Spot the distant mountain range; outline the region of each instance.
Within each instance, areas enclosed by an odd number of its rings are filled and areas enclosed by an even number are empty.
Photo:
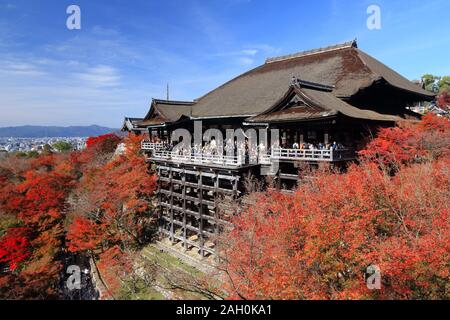
[[[71,126],[67,127],[49,126],[30,126],[7,127],[0,128],[0,137],[30,138],[51,137],[84,137],[97,136],[105,134],[120,131],[116,129],[95,125],[87,126]]]

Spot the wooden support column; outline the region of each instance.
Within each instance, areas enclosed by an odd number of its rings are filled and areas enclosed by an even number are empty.
[[[238,177],[234,175],[233,186],[233,198],[236,199],[238,198],[238,181],[239,181]]]
[[[277,179],[277,190],[281,190],[282,185],[281,184],[281,166],[278,170],[276,175]]]
[[[214,243],[214,247],[216,254],[216,259],[217,261],[218,253],[218,241],[217,241],[219,234],[219,216],[218,207],[219,199],[218,195],[219,187],[219,175],[216,171],[214,179],[214,207],[215,205],[214,212],[214,218],[215,216],[214,223],[215,223],[214,228],[215,236]]]
[[[188,249],[187,236],[187,221],[186,202],[186,186],[185,181],[186,183],[186,177],[185,170],[184,168],[182,174],[181,172],[182,178],[182,192],[183,212],[183,222],[182,220],[183,227],[183,231],[184,247],[186,251]]]
[[[162,188],[161,173],[161,169],[162,168],[158,167],[158,224],[159,238],[161,241],[162,237],[162,232],[163,224],[162,226],[163,221],[162,220],[163,213],[162,198],[162,194],[161,192]]]
[[[170,194],[170,239],[172,243],[173,245],[175,241],[174,234],[174,220],[173,197],[173,172],[171,167],[169,170],[169,182],[170,186],[169,190]]]
[[[329,132],[327,131],[325,131],[324,136],[324,143],[325,145],[329,143]]]
[[[198,173],[199,174],[198,181],[198,191],[199,211],[199,228],[198,235],[200,246],[200,254],[203,259],[205,253],[204,251],[204,247],[203,226],[203,185],[201,168]]]

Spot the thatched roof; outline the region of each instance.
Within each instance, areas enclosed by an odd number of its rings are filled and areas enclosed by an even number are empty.
[[[336,108],[342,105],[341,99],[349,99],[363,89],[382,81],[407,93],[409,98],[418,101],[430,100],[434,98],[434,94],[426,91],[383,64],[357,48],[356,40],[342,44],[298,53],[291,55],[268,59],[264,64],[235,78],[193,102],[177,101],[153,100],[151,108],[141,125],[157,125],[167,122],[172,123],[184,116],[194,119],[229,117],[246,117],[255,116],[266,111],[279,101],[284,95],[292,77],[296,77],[310,82],[319,83],[333,87],[332,92],[316,99],[330,99],[325,104],[332,102],[338,104]],[[374,111],[365,110],[366,114]]]
[[[340,114],[349,117],[359,119],[379,121],[397,121],[403,118],[391,115],[386,115],[370,110],[365,110],[357,108],[343,101],[335,96],[332,92],[332,87],[327,88],[323,86],[311,83],[296,80],[289,88],[283,97],[278,101],[268,110],[261,114],[247,119],[248,122],[265,122],[269,123],[322,119],[330,117],[334,117]]]
[[[265,64],[239,76],[207,94],[199,99],[192,111],[192,117],[204,117],[248,115],[255,115],[265,111],[282,97],[293,76],[309,81],[334,86],[333,94],[340,98],[349,98],[362,89],[370,86],[375,82],[383,79],[393,86],[409,92],[417,96],[417,100],[428,100],[433,98],[433,94],[422,89],[383,64],[357,48],[355,41],[343,44],[276,58],[268,59]]]
[[[121,130],[122,131],[130,131],[137,130],[138,128],[138,123],[142,122],[143,118],[139,118],[125,117],[124,120]]]
[[[185,116],[190,117],[192,108],[194,102],[184,101],[162,100],[157,99],[153,99],[151,106],[149,111],[143,120],[139,124],[139,126],[155,126],[162,125],[166,123],[172,123],[178,121],[181,117]]]

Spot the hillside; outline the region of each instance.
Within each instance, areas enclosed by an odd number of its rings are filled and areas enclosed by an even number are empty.
[[[96,125],[86,126],[71,126],[67,127],[49,126],[28,126],[6,127],[0,128],[0,137],[15,137],[19,138],[22,137],[26,138],[47,137],[84,137],[97,136],[112,132],[119,130],[117,129],[109,128]]]

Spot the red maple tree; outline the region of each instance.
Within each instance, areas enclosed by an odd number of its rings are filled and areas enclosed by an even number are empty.
[[[450,247],[449,205],[450,160],[448,156],[448,144],[449,122],[432,116],[426,116],[422,122],[406,127],[383,129],[378,137],[362,152],[363,162],[359,165],[352,165],[344,174],[322,171],[315,174],[308,183],[302,184],[292,196],[272,191],[251,196],[254,204],[233,219],[234,228],[223,236],[223,268],[226,272],[227,290],[231,298],[258,299],[437,299],[446,297],[449,273],[448,266]],[[381,271],[382,290],[370,290],[366,283],[366,272],[369,265],[377,265]],[[395,174],[385,168],[384,163],[394,163],[396,167]]]
[[[29,250],[30,250],[29,235],[30,230],[26,228],[10,228],[4,236],[0,240],[0,263],[7,263],[10,269],[14,271],[18,268],[21,263],[27,259],[30,255]]]
[[[7,217],[13,217],[19,227],[8,228],[2,241],[2,261],[8,262],[13,273],[7,274],[3,277],[8,280],[0,292],[1,296],[4,290],[8,298],[15,297],[28,299],[33,298],[55,298],[59,295],[58,283],[62,264],[59,257],[62,249],[64,213],[68,206],[66,199],[76,183],[77,177],[76,163],[72,163],[71,159],[64,155],[50,155],[41,156],[35,159],[28,159],[26,165],[13,169],[8,161],[2,162],[2,170],[8,182],[1,185],[0,202],[0,211]],[[5,249],[9,245],[11,249]],[[20,230],[21,234],[17,234]]]
[[[154,221],[150,203],[155,186],[155,178],[148,174],[148,167],[140,152],[141,137],[131,135],[123,140],[114,134],[109,134],[87,139],[87,149],[80,152],[76,151],[68,154],[43,154],[35,158],[7,157],[0,162],[0,210],[2,214],[0,221],[11,219],[15,222],[6,227],[0,240],[0,263],[6,264],[12,272],[0,275],[1,288],[0,295],[10,298],[53,298],[59,295],[59,278],[63,264],[60,257],[65,249],[80,254],[87,254],[99,260],[98,265],[105,277],[112,281],[120,266],[126,272],[124,248],[138,245],[144,242]],[[117,146],[123,141],[123,152],[116,152]],[[111,288],[118,288],[118,283],[111,283]]]
[[[148,241],[154,228],[155,218],[151,205],[151,201],[156,184],[156,179],[154,175],[149,174],[149,170],[144,158],[140,152],[141,137],[132,134],[123,140],[122,151],[106,159],[99,165],[85,167],[76,194],[80,201],[72,210],[75,217],[68,229],[67,236],[69,251],[87,253],[98,260],[98,267],[112,293],[121,286],[116,274],[126,272],[129,265],[124,253],[127,249],[142,245]],[[94,143],[100,143],[96,141],[88,146],[86,153],[90,154],[91,150],[98,150]]]

